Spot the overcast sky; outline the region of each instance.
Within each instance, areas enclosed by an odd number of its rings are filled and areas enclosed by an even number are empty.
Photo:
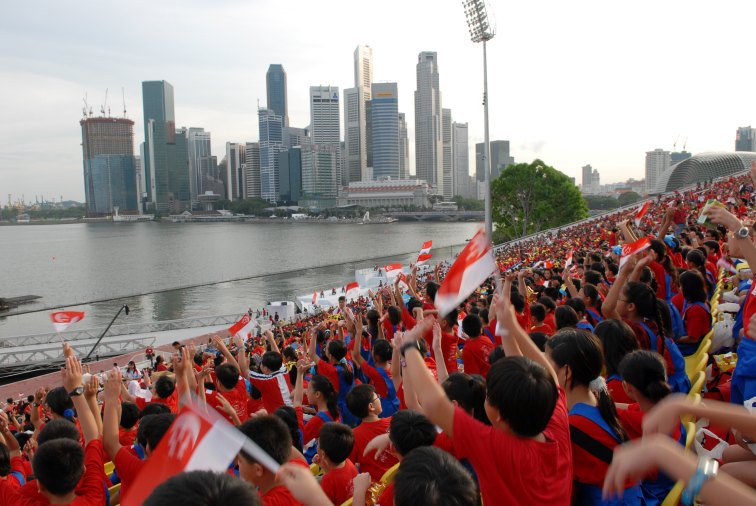
[[[269,63],[282,63],[288,74],[289,124],[302,127],[309,123],[308,87],[316,84],[353,87],[353,51],[359,43],[373,47],[375,81],[398,81],[400,111],[406,113],[413,154],[415,69],[419,51],[438,51],[443,108],[451,108],[455,122],[469,122],[471,151],[483,137],[482,84],[482,48],[469,41],[461,0],[312,1],[308,0],[184,0],[76,1],[40,0],[32,2],[5,2],[0,23],[0,201],[7,202],[7,195],[84,200],[79,121],[85,93],[96,112],[104,101],[106,87],[112,116],[122,116],[124,87],[127,116],[135,121],[135,150],[143,140],[141,81],[167,79],[174,87],[177,126],[203,127],[212,133],[213,153],[222,159],[226,141],[257,141],[257,103],[265,107],[265,74]],[[516,161],[530,161],[537,157],[579,180],[580,167],[589,163],[600,171],[602,183],[642,177],[646,150],[684,145],[693,153],[734,149],[735,128],[756,123],[753,56],[756,2],[749,0],[718,2],[695,0],[639,0],[624,3],[593,0],[492,1],[498,33],[489,44],[489,74],[491,139],[510,139]],[[414,154],[409,159],[414,173]]]

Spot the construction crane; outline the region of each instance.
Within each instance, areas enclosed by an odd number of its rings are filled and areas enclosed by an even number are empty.
[[[83,99],[84,106],[83,111],[83,115],[85,119],[88,115],[90,108],[87,101],[87,95],[85,92],[85,96]]]
[[[686,136],[683,147],[683,152],[687,151],[686,150],[687,143],[688,137]]]
[[[676,146],[679,139],[680,135],[678,134],[676,139],[675,140],[673,144],[673,152],[676,152]]]
[[[123,109],[123,117],[126,118],[127,110],[126,111],[125,96],[124,89],[122,86],[122,91]]]
[[[108,88],[106,88],[105,98],[104,102],[101,106],[100,110],[102,115],[105,116],[106,112],[107,102],[108,92]]]

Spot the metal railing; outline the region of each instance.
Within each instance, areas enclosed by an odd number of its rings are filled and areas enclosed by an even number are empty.
[[[54,346],[51,342],[49,347],[42,348],[36,347],[26,349],[22,348],[6,351],[0,351],[0,368],[16,369],[30,366],[39,367],[48,364],[62,363],[64,359],[63,349],[60,345]],[[156,341],[155,337],[129,338],[101,342],[98,346],[96,352],[98,356],[113,356],[143,349],[149,346],[153,346]],[[77,356],[83,356],[91,349],[92,343],[73,343],[72,346]]]

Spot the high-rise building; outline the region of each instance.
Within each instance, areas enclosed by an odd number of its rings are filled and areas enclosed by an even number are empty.
[[[400,134],[399,129],[400,125],[398,107],[398,90],[397,83],[373,83],[372,88],[372,98],[369,103],[370,120],[368,129],[370,133],[369,140],[371,165],[374,179],[389,177],[396,179],[400,178]]]
[[[645,171],[646,193],[657,193],[657,183],[658,185],[661,175],[671,167],[671,159],[670,152],[658,148],[653,151],[646,152]]]
[[[336,162],[339,184],[343,181],[341,158],[339,88],[331,86],[310,86],[310,101],[311,121],[309,129],[312,144],[321,145],[333,145],[336,152]]]
[[[738,127],[736,134],[735,151],[756,151],[756,129],[750,126],[746,127]]]
[[[443,190],[442,195],[446,201],[451,200],[455,194],[453,167],[452,122],[452,114],[451,109],[444,108],[442,111],[442,124],[443,158]]]
[[[452,172],[453,176],[453,181],[452,183],[454,196],[461,196],[465,198],[471,198],[469,186],[469,155],[468,132],[468,123],[452,123],[452,150],[453,168]]]
[[[338,164],[339,153],[338,144],[314,144],[301,147],[301,153],[302,194],[299,205],[321,209],[335,206],[337,202],[339,181]]]
[[[256,142],[247,142],[245,146],[245,162],[242,166],[244,177],[245,185],[244,198],[261,198],[261,180],[260,157],[260,145]]]
[[[365,178],[365,172],[368,165],[367,159],[369,155],[368,144],[366,105],[372,98],[373,67],[372,50],[369,46],[359,45],[354,51],[354,87],[344,91],[345,152],[344,157],[345,161],[342,177],[342,185],[352,181],[359,181]]]
[[[242,167],[246,162],[246,145],[238,143],[226,142],[226,182],[227,198],[230,200],[239,200],[244,198],[245,181]]]
[[[284,127],[283,132],[283,144],[285,148],[289,148],[309,144],[311,140],[308,129],[304,128],[288,127]]]
[[[283,141],[283,118],[268,109],[260,109],[258,113],[259,125],[260,168],[261,198],[272,203],[278,202],[279,194],[278,168],[279,154],[284,148]]]
[[[582,167],[582,173],[581,186],[583,193],[589,193],[591,187],[592,171],[592,167],[589,163],[588,165]]]
[[[302,191],[302,148],[299,146],[283,150],[279,155],[279,172],[280,194],[280,200],[288,205],[297,205],[299,201]]]
[[[177,131],[175,125],[174,94],[172,85],[165,81],[146,81],[142,83],[143,99],[143,111],[145,135],[145,145],[143,163],[148,202],[150,206],[159,211],[180,212],[191,208],[190,178],[188,163],[187,131]],[[184,136],[179,140],[179,135]]]
[[[678,163],[691,157],[692,155],[691,153],[684,150],[680,152],[671,152],[670,156],[671,164],[672,165],[674,165]]]
[[[400,175],[399,179],[409,179],[409,145],[406,118],[404,113],[399,113],[399,125],[400,169]]]
[[[95,160],[112,155],[134,157],[134,148],[133,121],[126,118],[96,117],[90,117],[81,119],[83,159],[83,169],[87,215],[112,212],[112,204],[102,202],[102,196],[105,192],[98,187],[97,192],[93,175],[93,165]],[[117,165],[128,172],[128,161],[103,159],[97,162],[97,167]],[[135,199],[132,206],[128,207],[118,204],[123,210],[130,209],[136,210],[138,206]],[[136,186],[136,165],[132,161],[131,168]],[[138,190],[133,189],[136,200],[138,197]],[[112,196],[117,200],[121,198],[116,194]],[[112,202],[113,198],[108,195],[108,202]],[[101,202],[96,202],[99,194]],[[118,189],[113,187],[117,194]],[[102,182],[103,178],[98,179]]]
[[[282,65],[278,64],[271,64],[268,69],[266,76],[267,100],[267,109],[271,110],[277,115],[282,117],[284,126],[288,128],[289,122],[288,118],[287,95],[287,75]]]
[[[192,206],[195,207],[199,204],[198,195],[202,193],[202,184],[203,174],[200,167],[200,159],[211,157],[211,136],[210,132],[205,132],[203,128],[192,128],[188,128],[188,149],[190,180],[190,191]]]
[[[600,184],[600,175],[597,169],[593,169],[591,179],[591,185],[590,187],[591,191],[590,193],[595,195],[601,193]]]
[[[435,193],[444,194],[443,181],[443,148],[441,95],[439,85],[439,72],[436,52],[421,52],[418,57],[418,62],[416,67],[417,87],[415,94],[415,142],[416,174],[418,179],[427,181],[430,186],[435,187]]]
[[[510,156],[509,141],[507,140],[490,141],[490,152],[491,181],[495,180],[504,169],[515,162],[513,157]],[[484,150],[484,143],[476,143],[476,179],[481,182],[485,182],[485,168],[483,156]]]
[[[121,211],[138,211],[137,184],[135,165],[135,157],[131,155],[98,155],[88,161],[89,177],[91,184],[91,200],[87,200],[87,211],[90,216],[113,214],[116,207]]]

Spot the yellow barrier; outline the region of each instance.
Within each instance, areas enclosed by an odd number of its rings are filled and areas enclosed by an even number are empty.
[[[689,397],[693,397],[695,395],[701,396],[706,376],[706,373],[703,371],[699,371],[692,380],[692,384],[691,389],[689,393]]]

